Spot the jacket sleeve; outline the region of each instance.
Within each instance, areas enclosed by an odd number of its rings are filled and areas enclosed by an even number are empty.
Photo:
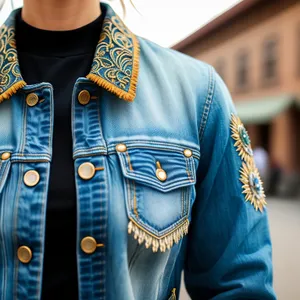
[[[272,285],[272,253],[267,213],[262,183],[253,159],[250,141],[246,131],[236,114],[229,92],[219,75],[212,69],[212,78],[210,91],[203,111],[200,132],[201,159],[197,170],[196,198],[193,204],[191,221],[187,243],[187,249],[184,276],[187,290],[192,299],[260,299],[276,299]]]

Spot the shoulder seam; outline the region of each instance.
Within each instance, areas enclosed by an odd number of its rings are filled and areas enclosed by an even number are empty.
[[[201,120],[198,132],[199,136],[199,141],[201,142],[203,137],[210,110],[211,105],[213,100],[213,97],[215,89],[215,75],[214,68],[211,66],[209,66],[209,74],[208,91],[205,102]]]

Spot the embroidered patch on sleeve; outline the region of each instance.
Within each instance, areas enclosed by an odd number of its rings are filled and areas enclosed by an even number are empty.
[[[239,155],[245,162],[249,163],[254,160],[253,159],[253,151],[252,151],[250,138],[247,131],[244,126],[240,118],[233,114],[231,116],[231,122],[230,126],[232,133],[231,137],[235,140],[235,144],[234,145]]]
[[[247,163],[243,162],[240,171],[240,180],[243,184],[242,189],[243,187],[243,194],[245,194],[245,199],[251,203],[254,207],[257,212],[258,208],[262,213],[266,204],[267,204],[262,181],[259,174],[258,170],[255,165],[253,161],[249,162],[251,163]]]

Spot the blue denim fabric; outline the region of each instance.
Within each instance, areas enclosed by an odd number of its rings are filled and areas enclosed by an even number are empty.
[[[236,114],[229,92],[221,79],[211,66],[171,50],[162,48],[147,40],[135,36],[126,28],[108,5],[101,3],[106,19],[103,30],[107,35],[101,40],[109,44],[100,44],[89,77],[78,79],[73,90],[72,115],[73,156],[76,171],[83,163],[90,162],[98,169],[90,180],[83,180],[77,171],[75,175],[77,194],[77,256],[79,291],[80,299],[147,300],[165,300],[178,298],[182,271],[184,270],[186,287],[192,299],[275,299],[272,283],[271,243],[266,209],[261,212],[256,210],[250,201],[246,202],[239,173],[244,161],[237,151],[230,127],[232,113]],[[40,299],[42,281],[45,219],[49,175],[52,153],[53,102],[52,89],[49,83],[25,84],[19,71],[13,33],[14,12],[2,29],[2,44],[0,73],[2,80],[0,99],[0,155],[10,152],[10,158],[0,159],[0,299]],[[97,248],[94,253],[88,254],[81,250],[81,240],[88,235],[106,246]],[[33,256],[27,265],[18,260],[17,251],[21,245],[31,248]],[[31,188],[24,183],[24,173],[29,170],[36,170],[40,176],[39,182]],[[79,104],[78,94],[86,89],[92,97],[87,105]],[[31,107],[25,103],[29,93],[36,93],[41,101]],[[165,180],[159,180],[158,169],[162,169],[166,175]],[[118,151],[118,144],[126,145],[126,151]],[[117,32],[117,37],[111,38],[112,32]],[[192,155],[184,155],[187,148]],[[11,60],[10,55],[15,55],[16,60]]]

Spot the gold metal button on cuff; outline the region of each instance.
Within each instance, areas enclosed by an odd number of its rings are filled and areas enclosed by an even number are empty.
[[[91,254],[95,252],[97,247],[104,247],[104,244],[97,244],[96,240],[92,237],[88,236],[88,237],[83,238],[81,242],[81,247],[82,251],[86,253],[87,254]]]
[[[124,152],[128,149],[127,148],[125,144],[120,144],[116,145],[116,150],[119,152]]]
[[[80,104],[84,105],[88,104],[91,98],[89,91],[85,90],[82,90],[78,95],[78,100]]]
[[[21,261],[23,263],[29,263],[31,261],[32,257],[32,252],[30,248],[26,246],[22,246],[20,247],[19,247],[17,251],[17,255],[20,262]]]
[[[91,179],[94,176],[95,172],[95,167],[92,163],[88,162],[85,162],[80,165],[78,169],[78,174],[82,179],[87,180]]]
[[[27,105],[33,107],[31,106],[35,106],[38,102],[39,98],[38,98],[37,94],[33,93],[31,93],[27,95],[26,100]]]
[[[184,153],[184,156],[189,158],[190,157],[194,154],[193,153],[190,149],[185,149],[183,153]]]
[[[24,175],[24,182],[27,186],[31,187],[36,185],[39,181],[40,180],[40,176],[38,172],[34,170],[31,170],[27,171]]]
[[[2,160],[6,160],[10,158],[11,154],[8,152],[4,152],[3,154],[2,152],[1,158]]]

